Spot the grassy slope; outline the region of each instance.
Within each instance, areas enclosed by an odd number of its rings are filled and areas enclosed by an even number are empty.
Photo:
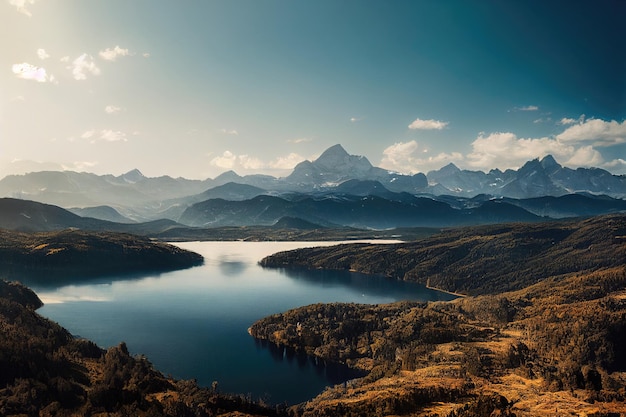
[[[270,260],[274,265],[284,265],[286,259],[307,260],[307,266],[351,268],[372,273],[382,273],[423,281],[432,273],[431,281],[445,289],[483,295],[462,298],[448,303],[399,303],[375,306],[340,304],[307,306],[263,319],[250,328],[252,335],[302,349],[326,359],[341,361],[370,371],[369,377],[327,391],[298,409],[298,413],[307,416],[377,414],[416,415],[488,415],[495,409],[504,414],[539,415],[562,413],[605,415],[610,412],[626,413],[626,241],[626,216],[615,215],[581,221],[540,225],[517,225],[466,229],[450,232],[416,243],[385,248],[381,246],[343,247],[278,255]]]

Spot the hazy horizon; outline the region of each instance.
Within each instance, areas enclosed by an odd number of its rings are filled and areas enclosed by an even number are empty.
[[[340,143],[349,154],[365,156],[375,166],[407,174],[436,170],[452,162],[463,170],[517,169],[527,161],[551,154],[562,165],[570,167],[600,167],[614,174],[626,174],[626,35],[621,21],[626,12],[626,3],[612,0],[498,2],[362,1],[188,1],[183,3],[156,1],[5,0],[0,6],[0,156],[0,175],[47,170],[64,170],[119,175],[136,168],[149,178],[164,175],[194,179],[213,178],[231,169],[240,175],[267,174],[277,177],[287,176],[300,161],[316,159],[326,148]]]
[[[238,175],[240,174],[232,169],[227,169],[212,177],[198,178],[190,178],[179,176],[171,176],[166,173],[154,175],[146,175],[138,168],[133,168],[124,172],[118,172],[96,173],[89,170],[82,170],[72,169],[51,163],[39,163],[25,160],[26,164],[22,165],[23,169],[17,169],[15,173],[4,174],[0,174],[0,179],[13,175],[25,175],[40,172],[73,172],[98,175],[112,175],[117,177],[129,174],[134,171],[138,171],[144,176],[148,178],[153,178],[165,176],[169,176],[175,178],[183,178],[191,180],[200,180],[215,179],[220,176],[229,172],[234,172]],[[289,169],[281,176],[276,176],[277,179],[284,178],[293,172],[293,169]],[[468,169],[471,171],[481,171],[487,173],[492,169]],[[543,157],[533,158],[533,160],[541,160],[547,156],[554,156],[550,154],[548,154]],[[253,175],[257,173],[246,173],[240,176]],[[446,166],[452,164],[458,167],[454,162],[447,162]],[[430,170],[437,171],[446,165]],[[427,174],[431,171],[423,172],[419,171],[418,173]],[[556,162],[563,166],[563,164],[555,158]],[[572,169],[579,168],[574,166],[567,166]],[[350,154],[354,156],[363,156],[361,155]],[[522,167],[513,167],[514,170]],[[26,170],[27,166],[31,170]],[[263,175],[272,175],[270,174],[260,174]],[[389,171],[393,173],[398,171]],[[524,162],[530,162],[530,160]]]

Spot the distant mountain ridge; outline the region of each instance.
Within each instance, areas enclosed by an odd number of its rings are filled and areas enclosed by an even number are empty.
[[[584,192],[594,194],[602,194],[618,198],[626,198],[626,176],[620,176],[614,175],[605,170],[597,168],[581,168],[573,169],[561,166],[550,154],[540,160],[536,159],[527,162],[519,169],[502,171],[495,169],[488,172],[462,170],[451,163],[438,170],[428,172],[429,192],[436,195],[447,194],[471,197],[481,194],[487,194],[500,197],[523,198],[531,198],[547,196],[562,196],[568,194]]]
[[[146,177],[137,169],[119,176],[72,172],[46,171],[7,176],[0,181],[0,196],[31,200],[71,209],[75,212],[106,220],[143,222],[165,218],[178,221],[186,210],[195,204],[213,199],[236,201],[250,200],[264,194],[287,199],[328,196],[374,196],[389,200],[407,202],[417,195],[445,202],[454,207],[468,208],[471,202],[457,199],[479,198],[474,204],[487,198],[524,199],[564,196],[570,194],[604,195],[619,199],[626,199],[626,176],[613,175],[599,168],[582,168],[574,169],[563,167],[551,156],[529,161],[517,170],[504,170],[494,169],[488,172],[463,170],[452,164],[426,174],[404,175],[373,166],[366,157],[348,154],[341,145],[334,145],[323,152],[316,160],[300,162],[287,177],[277,178],[266,175],[251,175],[241,176],[232,171],[227,171],[214,179],[194,180],[165,176],[153,178]],[[550,211],[534,209],[533,213]]]

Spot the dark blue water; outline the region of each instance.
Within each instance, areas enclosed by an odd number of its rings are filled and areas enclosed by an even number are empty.
[[[192,242],[178,245],[202,254],[206,258],[203,266],[176,272],[120,280],[112,279],[52,288],[32,286],[46,304],[39,313],[58,322],[72,333],[92,340],[104,348],[125,341],[132,354],[145,354],[160,371],[178,378],[197,379],[201,385],[210,386],[216,380],[220,391],[245,394],[271,402],[294,404],[312,398],[326,387],[356,376],[344,367],[336,366],[255,340],[247,332],[247,327],[260,318],[300,306],[321,302],[385,303],[401,300],[432,300],[451,299],[449,295],[429,290],[423,287],[398,281],[349,273],[264,269],[256,264],[262,257],[278,251],[314,245],[310,243],[278,242]]]

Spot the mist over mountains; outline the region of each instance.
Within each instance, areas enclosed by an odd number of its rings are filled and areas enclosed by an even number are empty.
[[[249,225],[273,225],[283,218],[299,219],[310,225],[329,226],[346,226],[375,229],[418,226],[448,226],[493,223],[508,221],[539,221],[544,217],[558,218],[594,215],[626,210],[626,176],[617,176],[598,168],[565,168],[551,156],[529,161],[518,170],[492,170],[488,172],[462,170],[452,164],[426,174],[404,175],[373,166],[364,156],[349,155],[340,144],[327,149],[316,160],[300,162],[288,176],[280,178],[263,175],[241,176],[230,170],[215,178],[201,181],[166,176],[149,178],[136,169],[119,176],[62,171],[46,171],[7,176],[0,181],[0,197],[41,202],[65,208],[82,217],[94,218],[118,224],[139,223],[163,219],[194,227],[207,227]]]

